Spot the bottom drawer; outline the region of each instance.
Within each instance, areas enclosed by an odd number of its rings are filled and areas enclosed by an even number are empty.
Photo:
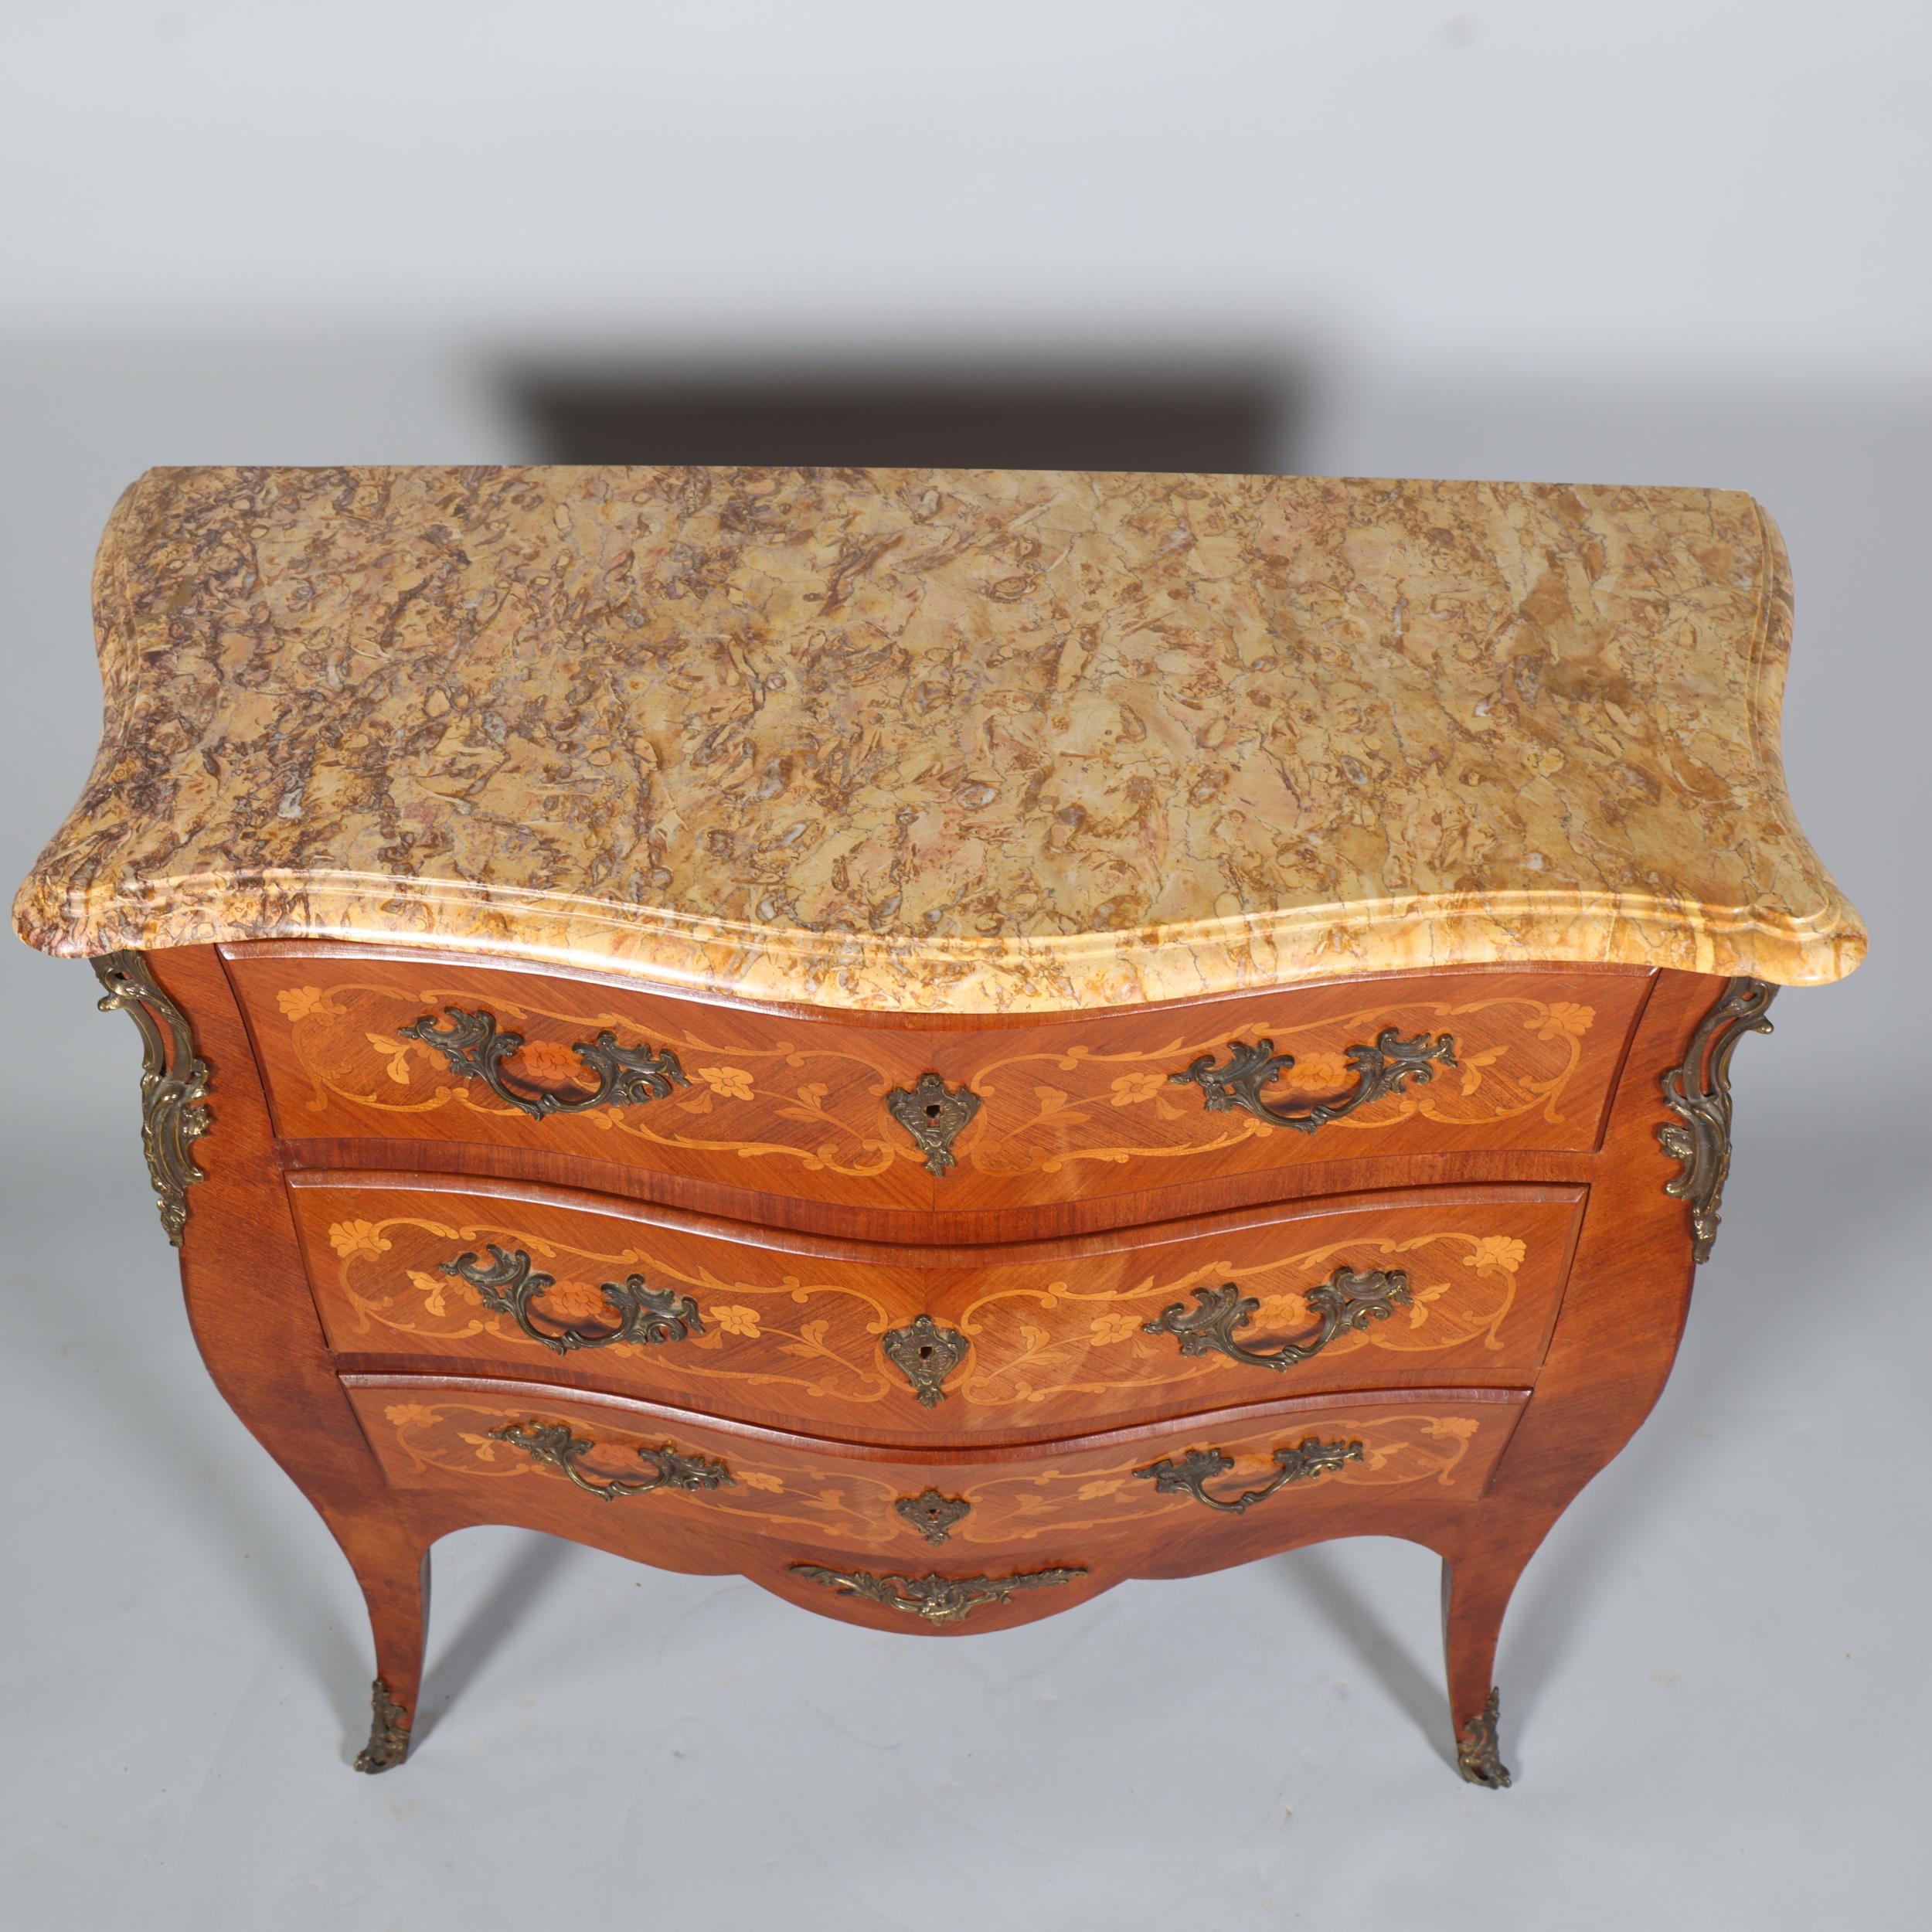
[[[810,1440],[612,1396],[500,1379],[349,1375],[343,1382],[374,1451],[395,1488],[447,1497],[452,1521],[519,1523],[672,1569],[707,1573],[735,1571],[807,1607],[874,1627],[922,1631],[1005,1627],[1063,1608],[1127,1577],[1196,1574],[1323,1537],[1352,1533],[1425,1534],[1430,1514],[1478,1498],[1528,1398],[1520,1389],[1405,1390],[1312,1398],[1224,1410],[1149,1428],[994,1451],[917,1451]]]

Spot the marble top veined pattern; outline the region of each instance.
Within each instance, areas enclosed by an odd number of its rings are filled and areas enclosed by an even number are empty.
[[[782,1002],[934,1012],[1067,1010],[1285,984],[1335,974],[1505,961],[1638,962],[1802,984],[1842,976],[1863,954],[1863,930],[1798,829],[1782,783],[1777,732],[1791,611],[1783,546],[1755,502],[1739,492],[1375,480],[968,471],[429,468],[154,470],[127,491],[103,538],[94,584],[106,723],[94,774],[16,900],[21,936],[57,954],[299,935],[443,943]]]

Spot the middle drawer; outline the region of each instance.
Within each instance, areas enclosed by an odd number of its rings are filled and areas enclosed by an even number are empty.
[[[838,1439],[891,1443],[1029,1440],[1303,1393],[1442,1384],[1521,1383],[1543,1360],[1587,1190],[1549,1185],[1427,1189],[1306,1202],[1052,1242],[956,1250],[840,1243],[673,1214],[523,1184],[305,1170],[286,1177],[328,1345],[356,1369],[463,1368],[569,1380],[692,1410]]]

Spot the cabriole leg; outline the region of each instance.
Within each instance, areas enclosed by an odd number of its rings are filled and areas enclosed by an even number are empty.
[[[1499,1695],[1493,1673],[1501,1626],[1512,1592],[1535,1546],[1529,1548],[1503,1554],[1470,1553],[1444,1563],[1442,1587],[1444,1637],[1450,1709],[1455,1733],[1458,1767],[1464,1780],[1491,1788],[1507,1788],[1512,1777],[1500,1758],[1498,1734]]]
[[[430,1552],[393,1527],[379,1525],[337,1536],[355,1570],[365,1597],[374,1639],[376,1674],[372,1688],[372,1721],[367,1743],[354,1760],[356,1770],[373,1774],[401,1764],[408,1751],[420,1692],[429,1607]]]

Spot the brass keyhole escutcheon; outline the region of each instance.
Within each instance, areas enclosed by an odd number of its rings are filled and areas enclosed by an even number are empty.
[[[940,1545],[947,1541],[953,1529],[971,1512],[971,1505],[963,1497],[947,1497],[936,1488],[930,1487],[919,1495],[898,1498],[893,1505],[896,1513],[931,1544]]]
[[[905,1376],[922,1406],[933,1406],[944,1398],[944,1383],[968,1354],[970,1345],[964,1335],[938,1325],[923,1312],[904,1327],[889,1332],[883,1338],[881,1346],[889,1361]]]
[[[892,1089],[886,1096],[886,1107],[895,1121],[908,1133],[933,1175],[943,1176],[956,1165],[951,1147],[956,1137],[976,1116],[982,1102],[968,1087],[950,1090],[937,1072],[927,1071],[911,1087]]]

